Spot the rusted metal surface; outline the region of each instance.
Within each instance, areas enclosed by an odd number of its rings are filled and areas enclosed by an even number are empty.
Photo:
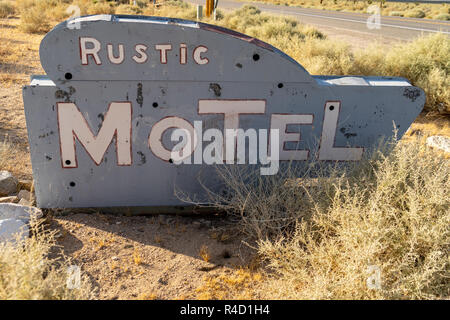
[[[176,164],[166,157],[163,149],[170,149],[171,124],[194,125],[194,121],[202,121],[202,129],[216,128],[224,132],[226,115],[219,110],[207,111],[216,106],[238,108],[238,127],[244,129],[279,129],[284,136],[281,140],[281,160],[288,160],[289,155],[301,160],[358,160],[362,153],[374,146],[380,137],[392,136],[394,122],[400,138],[423,108],[425,96],[421,89],[411,86],[405,79],[382,77],[356,77],[312,76],[299,64],[277,49],[260,41],[222,28],[176,19],[123,16],[92,16],[79,19],[81,29],[70,29],[64,22],[55,28],[43,39],[40,50],[41,62],[48,76],[34,76],[30,84],[22,89],[30,145],[37,204],[43,208],[85,207],[153,207],[185,205],[173,192],[178,188],[204,201],[205,191],[198,181],[201,176],[213,189],[218,183],[214,166],[205,164]],[[92,51],[98,41],[101,49]],[[161,134],[155,133],[160,126],[164,127]],[[329,144],[327,151],[323,144]]]

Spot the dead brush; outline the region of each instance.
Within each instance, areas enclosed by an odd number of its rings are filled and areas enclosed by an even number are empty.
[[[390,142],[383,144],[359,163],[348,166],[332,166],[327,168],[311,163],[309,169],[289,168],[286,174],[276,177],[257,177],[247,172],[226,168],[219,169],[224,183],[228,186],[227,195],[216,195],[215,205],[238,217],[238,227],[250,237],[256,238],[258,253],[268,265],[271,275],[259,289],[269,298],[316,299],[432,299],[448,297],[450,288],[449,258],[450,220],[450,163],[443,155],[425,146],[424,141],[416,140],[406,143],[395,144]],[[377,268],[380,272],[378,289],[368,288],[369,268]],[[315,178],[307,183],[310,176]]]
[[[203,284],[195,290],[196,299],[202,300],[221,299],[258,299],[259,297],[255,289],[265,280],[263,275],[257,272],[253,272],[245,268],[238,268],[240,269],[233,270],[229,273],[223,273],[216,276],[205,276]]]
[[[199,256],[201,257],[203,261],[208,262],[210,261],[211,257],[210,251],[208,247],[209,246],[204,245],[203,244],[199,250]]]
[[[90,299],[95,298],[96,293],[86,275],[81,274],[80,285],[78,288],[70,289],[67,285],[69,273],[68,268],[72,263],[57,246],[56,237],[57,231],[50,231],[44,227],[42,221],[31,220],[31,237],[16,245],[9,242],[0,243],[0,300],[16,299],[20,300],[71,299]]]
[[[392,16],[400,12],[405,16],[421,18],[439,19],[439,14],[445,14],[450,8],[448,4],[419,3],[415,2],[405,3],[397,2],[375,1],[354,1],[318,0],[254,0],[258,2],[273,3],[280,5],[299,6],[309,8],[316,8],[329,10],[368,13],[368,7],[375,5],[375,6],[380,8],[380,13],[385,16]]]
[[[14,5],[9,1],[0,1],[0,18],[7,18],[13,16],[16,12]]]

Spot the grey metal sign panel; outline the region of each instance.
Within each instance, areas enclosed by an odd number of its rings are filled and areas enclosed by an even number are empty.
[[[40,47],[41,63],[48,76],[55,81],[67,81],[67,73],[71,74],[71,80],[115,80],[222,81],[254,81],[261,82],[280,81],[313,82],[311,76],[294,60],[269,44],[239,33],[216,26],[176,19],[154,17],[102,16],[102,20],[94,20],[90,17],[80,18],[71,23],[79,23],[80,29],[70,29],[63,23],[54,28],[43,40]]]
[[[201,199],[205,192],[199,181],[200,176],[212,186],[218,183],[214,166],[195,158],[207,149],[212,140],[202,134],[209,129],[216,129],[223,133],[230,128],[279,131],[280,160],[356,161],[382,137],[392,136],[394,121],[400,138],[423,108],[425,96],[421,89],[411,86],[405,79],[382,77],[353,77],[311,76],[301,66],[273,47],[230,31],[191,22],[169,19],[114,16],[81,18],[81,29],[70,29],[63,23],[46,35],[40,50],[42,64],[48,75],[33,78],[31,84],[23,88],[23,94],[37,202],[39,207],[126,207],[175,206],[184,204],[174,194],[175,187]],[[175,143],[169,138],[176,127],[198,130],[199,122],[201,142],[196,143],[188,157],[192,164],[178,164],[173,162],[169,152]],[[111,63],[121,59],[117,45],[108,57],[107,43],[124,45],[124,60],[121,64]],[[92,46],[82,47],[80,38],[94,38],[102,44],[98,51]],[[172,50],[153,50],[157,44],[172,44]],[[146,44],[137,51],[126,53],[138,43]],[[193,53],[201,45],[209,50]],[[270,149],[268,137],[263,137],[266,148]],[[186,44],[186,52],[179,47],[180,42]],[[96,64],[95,58],[102,60],[102,64]],[[83,57],[87,59],[88,65],[83,64]],[[72,79],[65,79],[68,72]]]

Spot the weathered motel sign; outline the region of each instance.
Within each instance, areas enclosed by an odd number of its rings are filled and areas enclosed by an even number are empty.
[[[60,24],[47,34],[40,46],[41,63],[48,76],[33,76],[30,85],[24,87],[23,94],[37,201],[39,207],[145,207],[176,206],[184,204],[174,194],[174,187],[202,198],[204,191],[198,179],[203,175],[213,186],[216,180],[214,163],[234,163],[238,141],[228,146],[225,137],[229,130],[256,130],[260,156],[277,153],[280,161],[304,161],[312,158],[321,161],[356,161],[381,137],[392,135],[394,121],[400,137],[423,108],[425,97],[423,91],[400,78],[312,76],[299,64],[279,50],[256,39],[225,29],[201,23],[166,18],[100,15],[81,18],[71,23],[79,23],[80,28],[73,28],[67,23]],[[189,134],[176,136],[181,142],[190,134],[192,138],[182,151],[183,163],[173,162],[173,133],[177,128]],[[247,148],[246,160],[249,164],[256,151]],[[260,160],[259,165],[269,167],[272,163]]]

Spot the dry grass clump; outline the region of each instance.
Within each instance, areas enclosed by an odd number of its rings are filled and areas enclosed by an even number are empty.
[[[0,1],[0,18],[7,18],[14,15],[15,13],[15,8],[13,4],[11,2],[7,1]]]
[[[11,166],[13,162],[14,159],[15,161],[15,155],[17,152],[14,146],[8,139],[4,139],[3,141],[0,141],[0,170],[7,170],[11,169]]]
[[[38,1],[34,2],[28,1],[23,3],[23,7],[21,7],[21,12],[20,17],[21,21],[20,28],[23,31],[27,33],[44,33],[48,32],[51,28],[49,21],[49,17],[46,12],[47,6],[45,1],[40,2]]]
[[[317,38],[321,39],[326,37],[321,32],[316,29],[309,27],[307,27],[297,21],[296,19],[265,14],[255,7],[253,6],[247,5],[226,15],[217,24],[257,38],[272,44],[277,44],[279,47],[291,42],[296,43],[303,41],[306,37],[311,38]]]
[[[209,249],[207,245],[202,245],[199,250],[199,255],[202,259],[203,261],[208,262],[209,262],[211,258],[211,254]]]
[[[221,274],[217,276],[205,276],[203,285],[196,289],[196,299],[202,300],[233,299],[243,300],[258,299],[259,297],[256,289],[264,279],[263,275],[261,273],[255,272],[247,268],[241,268],[229,273]]]
[[[323,0],[322,1],[316,0],[254,0],[252,1],[259,2],[271,3],[279,5],[295,6],[309,8],[313,8],[330,10],[341,11],[367,13],[368,7],[374,5],[379,7],[382,15],[389,16],[401,16],[419,18],[439,19],[439,15],[444,14],[448,14],[450,9],[450,4],[413,3],[415,2],[406,3],[396,2],[389,2],[379,3],[382,1],[363,1]]]
[[[24,32],[40,34],[48,32],[53,26],[77,13],[76,11],[68,11],[70,5],[78,6],[80,15],[101,14],[114,14],[116,8],[114,3],[103,0],[94,1],[88,0],[17,0],[17,6],[20,12],[21,22],[20,27]]]
[[[413,10],[409,11],[406,11],[404,15],[405,17],[418,18],[423,18],[427,15],[421,10]]]
[[[307,168],[290,168],[287,174],[278,177],[257,177],[255,172],[253,181],[235,173],[230,174],[220,170],[228,187],[227,197],[216,195],[216,205],[239,217],[239,224],[247,234],[258,239],[258,250],[274,274],[264,284],[262,290],[268,298],[319,299],[440,299],[450,296],[450,286],[449,242],[450,234],[450,162],[440,154],[426,147],[422,141],[415,140],[409,143],[401,143],[394,147],[390,143],[383,146],[360,163],[345,167],[329,167],[328,171],[314,163]],[[380,270],[379,287],[369,287],[367,283],[374,275],[374,270]]]
[[[438,14],[440,15],[436,15],[434,19],[448,21],[450,21],[450,14]]]
[[[405,77],[414,85],[418,86],[425,90],[427,97],[425,109],[450,113],[450,93],[448,89],[450,82],[450,40],[446,35],[440,34],[428,35],[408,43],[398,44],[387,50],[382,46],[374,45],[366,49],[353,51],[350,45],[336,41],[321,41],[313,39],[303,42],[281,43],[278,47],[298,61],[312,74],[359,75],[394,76]]]
[[[56,244],[56,232],[47,230],[43,227],[42,222],[32,221],[32,236],[16,245],[9,242],[0,243],[0,299],[3,300],[15,299],[13,300],[76,299],[89,299],[94,298],[95,292],[91,287],[89,280],[85,275],[81,275],[79,287],[71,289],[67,285],[68,281],[70,261],[66,259],[62,253],[58,253],[58,258],[50,258],[55,255],[54,251]]]
[[[412,42],[396,46],[387,52],[384,58],[384,63],[375,68],[371,61],[375,57],[376,64],[380,62],[380,59],[376,59],[376,56],[380,57],[382,49],[367,51],[359,56],[359,60],[357,64],[361,69],[360,73],[368,74],[380,73],[384,75],[390,75],[404,77],[408,79],[411,83],[424,89],[427,95],[426,109],[450,113],[450,91],[448,90],[450,83],[450,40],[446,35],[440,34],[437,34],[426,37],[422,37]],[[375,71],[368,72],[363,68],[368,66]]]
[[[17,143],[11,142],[7,135],[6,138],[0,141],[0,170],[6,170],[12,173],[17,177],[24,177],[30,175],[30,169],[28,165],[30,160],[29,159],[29,154],[24,152],[22,146]]]
[[[5,168],[9,161],[8,156],[9,152],[13,151],[13,149],[8,141],[5,140],[5,141],[0,142],[0,167],[2,171],[4,167]]]

